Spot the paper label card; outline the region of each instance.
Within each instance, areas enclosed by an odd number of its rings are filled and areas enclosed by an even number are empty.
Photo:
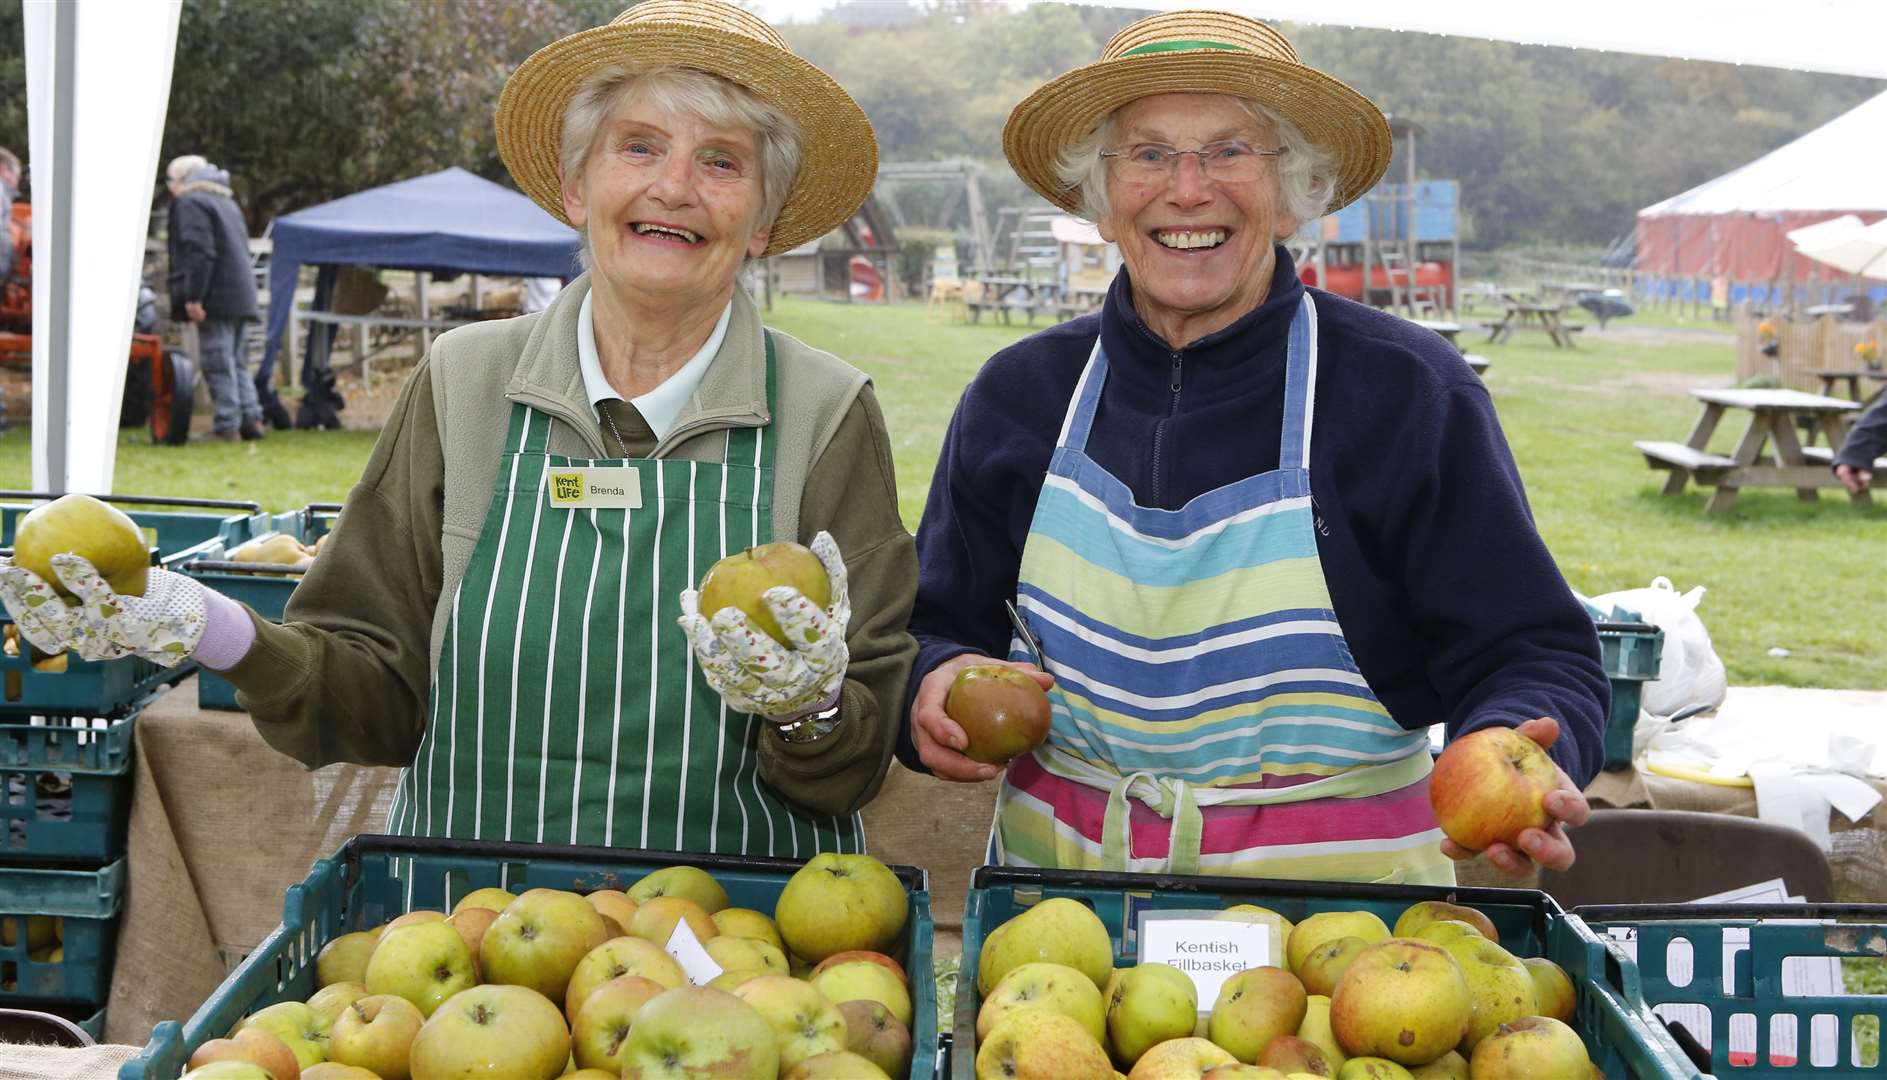
[[[635,468],[623,466],[553,468],[546,472],[546,481],[552,505],[564,509],[636,509],[641,507],[640,474]]]
[[[721,974],[723,970],[702,945],[685,920],[679,921],[663,949],[677,961],[692,985],[705,985]]]
[[[1227,978],[1250,968],[1277,965],[1281,924],[1276,915],[1205,910],[1142,911],[1140,918],[1137,962],[1167,964],[1187,974],[1195,984],[1200,1012],[1209,1012]]]

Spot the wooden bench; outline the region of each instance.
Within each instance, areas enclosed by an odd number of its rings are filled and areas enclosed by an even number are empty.
[[[1653,468],[1675,470],[1681,473],[1695,474],[1701,483],[1713,483],[1726,471],[1737,466],[1732,458],[1695,449],[1683,443],[1667,441],[1636,441],[1633,447],[1646,457],[1647,465]]]
[[[1463,360],[1478,374],[1484,374],[1491,365],[1491,361],[1484,356],[1477,354],[1463,354]]]
[[[1834,450],[1828,447],[1818,446],[1803,446],[1801,450],[1803,458],[1807,461],[1832,468],[1834,454]],[[1887,471],[1887,457],[1876,458],[1873,464],[1873,471],[1880,472]]]

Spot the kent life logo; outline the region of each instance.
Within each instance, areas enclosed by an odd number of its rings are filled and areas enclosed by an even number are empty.
[[[582,502],[584,493],[584,481],[581,473],[554,473],[550,478],[552,501],[558,503]]]

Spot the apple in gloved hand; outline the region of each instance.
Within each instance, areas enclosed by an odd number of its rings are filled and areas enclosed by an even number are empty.
[[[14,543],[14,563],[36,575],[64,598],[72,595],[52,569],[52,556],[71,553],[85,558],[118,594],[144,596],[151,553],[139,528],[126,514],[91,496],[73,492],[29,512],[17,525]]]
[[[762,599],[764,592],[775,586],[791,586],[822,610],[831,604],[831,587],[825,566],[811,549],[792,541],[777,541],[746,549],[715,562],[699,585],[699,612],[710,620],[723,608],[733,607],[743,612],[755,629],[784,645],[796,644],[784,640],[783,631]]]

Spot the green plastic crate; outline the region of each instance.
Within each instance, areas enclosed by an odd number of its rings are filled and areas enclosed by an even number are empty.
[[[1856,1043],[1857,1020],[1870,1017],[1877,1039],[1887,1024],[1887,995],[1808,995],[1784,989],[1785,960],[1810,957],[1887,958],[1887,904],[1697,905],[1584,906],[1575,912],[1599,933],[1625,932],[1635,939],[1640,992],[1646,1005],[1707,1013],[1707,1030],[1688,1033],[1708,1050],[1709,1071],[1722,1080],[1812,1076],[1834,1080],[1887,1076],[1887,1062],[1877,1047],[1872,1063],[1862,1063]],[[1825,1058],[1806,1055],[1819,1019]],[[1796,1042],[1794,1055],[1774,1043],[1787,1031]],[[1845,920],[1810,924],[1766,920]],[[1747,935],[1747,947],[1735,948],[1734,936]],[[1726,936],[1735,950],[1726,969]]]
[[[64,670],[42,671],[33,663],[37,652],[16,635],[4,610],[0,608],[0,626],[5,627],[8,648],[0,649],[0,714],[104,716],[121,714],[159,688],[180,681],[196,669],[191,661],[167,668],[135,656],[106,661],[82,661],[75,652],[66,654]],[[152,543],[152,564],[173,570],[205,551],[247,540],[259,526],[266,527],[271,519],[252,503],[129,496],[107,496],[105,501],[133,506],[153,500],[169,505],[205,508],[197,511],[132,509],[125,511]],[[36,506],[30,503],[0,504],[0,545],[10,554],[17,523]],[[57,496],[24,492],[0,492],[0,498],[50,498]]]
[[[222,1037],[239,1019],[262,1006],[284,1000],[305,1000],[314,990],[314,963],[321,946],[342,933],[375,926],[412,909],[445,909],[474,889],[496,885],[515,891],[540,886],[586,892],[601,888],[625,888],[653,869],[685,863],[708,871],[727,890],[732,905],[771,911],[787,881],[804,861],[754,857],[369,835],[353,838],[331,858],[317,861],[305,881],[288,889],[283,921],[182,1026],[171,1020],[158,1023],[142,1053],[122,1068],[118,1080],[177,1080],[193,1051],[207,1040]],[[931,1080],[935,1076],[936,1002],[932,981],[932,924],[926,871],[892,865],[910,898],[906,926],[896,950],[912,978],[914,1060],[908,1080]]]
[[[1644,682],[1657,678],[1664,635],[1660,628],[1638,621],[1636,613],[1615,609],[1615,619],[1598,621],[1596,625],[1601,647],[1602,661],[1610,683],[1611,695],[1604,741],[1606,768],[1623,768],[1632,765],[1632,742],[1641,702]]]
[[[1216,877],[1035,870],[985,866],[974,873],[963,920],[961,965],[949,1053],[951,1080],[974,1080],[976,1014],[982,1003],[977,988],[977,964],[984,937],[1002,923],[1044,899],[1066,897],[1086,904],[1101,918],[1114,942],[1116,967],[1134,962],[1139,913],[1152,910],[1221,909],[1246,902],[1267,907],[1295,922],[1317,911],[1368,909],[1391,925],[1407,906],[1421,900],[1445,900],[1478,908],[1494,922],[1504,946],[1519,956],[1546,956],[1565,968],[1580,993],[1574,1023],[1594,1060],[1611,1080],[1694,1080],[1701,1075],[1638,997],[1635,968],[1574,916],[1563,912],[1549,895],[1535,890],[1382,885]]]
[[[0,824],[6,831],[0,838],[0,862],[75,862],[97,866],[124,854],[131,796],[131,769],[135,715],[112,719],[42,717],[35,722],[0,723]]]
[[[0,920],[14,920],[13,944],[0,943],[0,1006],[32,1007],[35,1002],[82,1003],[95,1009],[107,999],[126,866],[121,859],[100,870],[75,870],[0,868]],[[62,919],[63,957],[57,960],[33,958],[24,922],[30,915]]]
[[[225,569],[197,568],[187,561],[180,567],[181,571],[230,598],[248,605],[264,618],[277,622],[282,621],[286,603],[301,579],[300,573],[246,573]],[[276,533],[287,534],[306,544],[314,542],[331,530],[341,508],[338,504],[313,504],[302,509],[273,515],[264,515],[249,540]],[[206,669],[199,671],[197,686],[199,709],[239,710],[235,687],[219,674]],[[203,559],[222,560],[224,551],[211,550],[200,553]]]

